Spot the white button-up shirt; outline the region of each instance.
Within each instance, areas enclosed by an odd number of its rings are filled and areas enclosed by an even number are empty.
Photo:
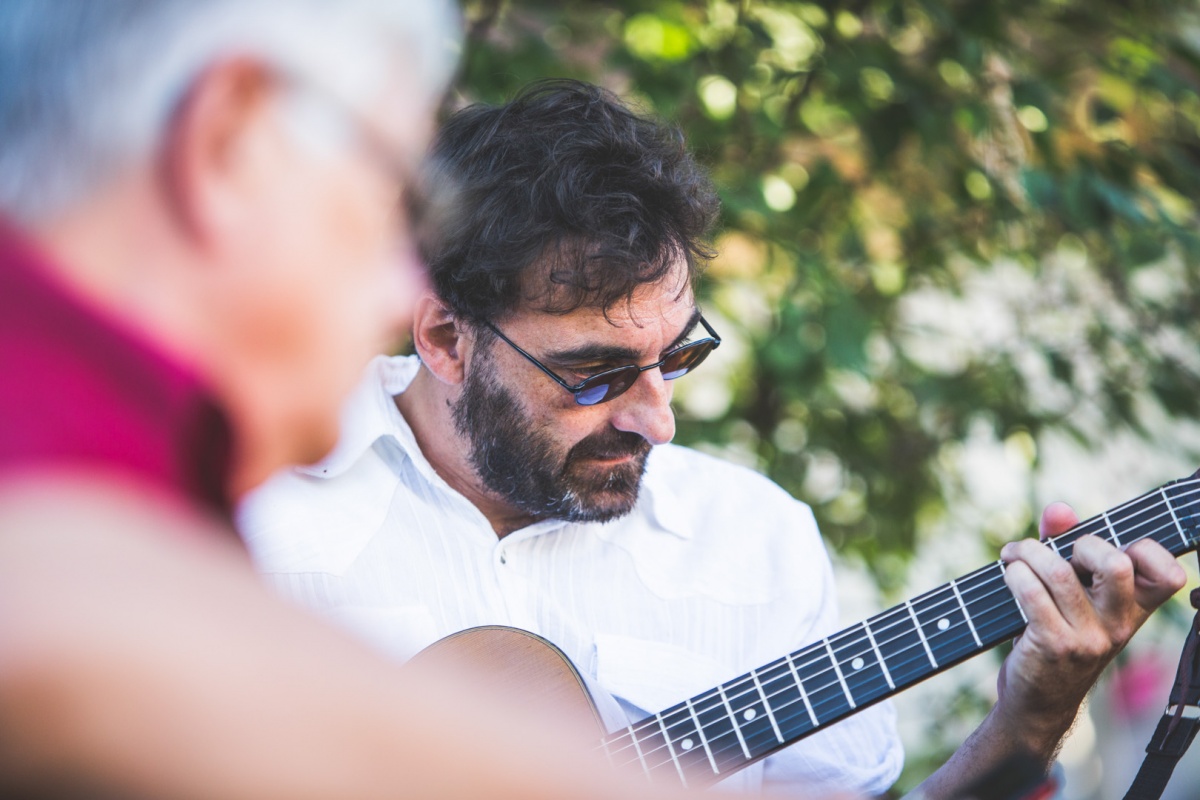
[[[377,358],[344,412],[342,438],[332,454],[317,465],[281,473],[249,498],[238,515],[243,535],[261,570],[280,591],[357,633],[398,659],[406,659],[443,636],[478,625],[508,625],[532,631],[559,646],[591,684],[616,697],[631,722],[680,702],[833,632],[837,622],[831,566],[809,508],[756,472],[671,444],[652,449],[639,498],[631,514],[607,523],[538,522],[499,539],[484,515],[433,471],[394,402],[420,368],[416,357]],[[899,775],[903,757],[891,705],[884,702],[808,737],[724,782],[741,789],[789,784],[881,794]]]

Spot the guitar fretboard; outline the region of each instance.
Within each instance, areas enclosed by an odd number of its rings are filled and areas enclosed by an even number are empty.
[[[1026,616],[1004,582],[1005,565],[999,560],[820,641],[807,646],[604,738],[603,747],[615,764],[639,764],[652,779],[677,780],[692,787],[710,784],[840,719],[1014,637],[1026,626]],[[1149,537],[1177,556],[1197,548],[1197,522],[1200,517],[1200,478],[1178,480],[1087,520],[1046,544],[1070,561],[1076,540],[1089,533],[1122,548]]]

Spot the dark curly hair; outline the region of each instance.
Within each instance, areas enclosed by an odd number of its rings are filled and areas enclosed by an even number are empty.
[[[609,308],[630,298],[636,287],[663,279],[682,255],[692,281],[713,254],[706,240],[718,213],[718,200],[709,179],[686,150],[681,131],[630,111],[610,92],[583,82],[557,79],[534,82],[503,106],[473,105],[453,115],[438,133],[432,150],[436,177],[454,184],[452,206],[437,235],[423,242],[422,248],[435,291],[457,316],[475,324],[498,319],[528,303],[551,313],[565,313],[583,307]]]

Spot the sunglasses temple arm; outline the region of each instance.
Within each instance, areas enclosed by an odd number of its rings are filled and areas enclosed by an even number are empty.
[[[512,341],[491,323],[485,323],[491,331],[541,371],[569,392],[575,394],[575,389],[563,379],[542,364],[535,358]]]

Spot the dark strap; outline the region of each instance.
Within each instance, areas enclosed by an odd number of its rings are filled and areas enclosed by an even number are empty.
[[[1146,748],[1147,755],[1124,800],[1158,800],[1166,786],[1177,763],[1200,730],[1200,587],[1190,593],[1191,603],[1197,610],[1183,648],[1174,684],[1170,692],[1168,706]]]

